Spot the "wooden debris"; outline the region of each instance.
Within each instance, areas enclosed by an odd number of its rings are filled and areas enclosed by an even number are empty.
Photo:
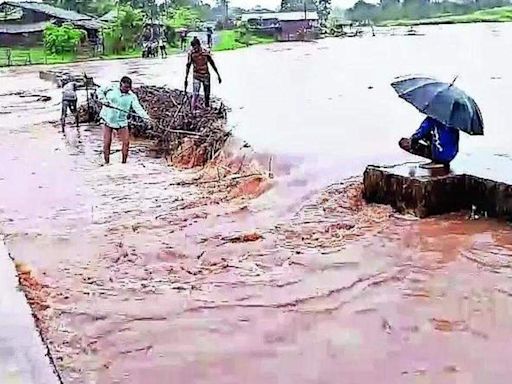
[[[222,239],[227,242],[234,243],[238,243],[253,242],[261,240],[264,237],[260,234],[255,232],[251,233],[247,233],[229,237]]]
[[[131,134],[137,137],[157,140],[152,153],[169,156],[174,164],[189,168],[202,166],[213,159],[224,146],[231,133],[224,130],[227,114],[227,108],[218,100],[212,100],[212,108],[192,111],[189,95],[183,91],[153,86],[141,86],[133,90],[151,117],[151,121],[143,119],[133,114],[129,115],[129,126]],[[89,112],[86,106],[82,106],[80,111],[81,121],[98,121],[101,105],[94,91],[89,97]],[[205,101],[200,97],[198,105],[200,105]]]

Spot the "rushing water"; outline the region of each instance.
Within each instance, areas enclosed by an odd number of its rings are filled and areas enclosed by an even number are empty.
[[[463,136],[457,168],[473,169],[505,179],[512,139],[507,116],[511,60],[512,26],[485,24],[423,28],[424,36],[405,37],[387,32],[361,38],[324,40],[316,43],[271,45],[214,55],[225,81],[212,89],[233,109],[229,119],[236,134],[254,146],[257,151],[273,154],[282,172],[274,189],[253,203],[215,202],[196,187],[178,188],[170,184],[186,176],[144,155],[144,143],[136,143],[127,166],[101,167],[101,137],[96,127],[69,128],[65,138],[47,121],[59,118],[58,91],[39,78],[34,67],[1,72],[0,223],[14,258],[32,264],[50,290],[49,339],[68,383],[159,383],[163,382],[220,383],[374,383],[502,383],[509,382],[512,290],[511,279],[512,233],[507,225],[490,220],[468,221],[462,214],[420,221],[402,220],[370,207],[353,210],[341,191],[312,196],[308,193],[346,176],[360,174],[368,162],[393,162],[411,159],[396,148],[399,137],[408,135],[422,120],[417,111],[396,97],[389,84],[396,75],[426,73],[449,80],[458,75],[457,84],[474,96],[483,111],[487,136],[475,138]],[[185,56],[164,60],[135,60],[76,64],[69,67],[93,75],[100,84],[130,74],[137,83],[165,84],[178,87],[183,83]],[[228,244],[224,239],[237,231],[257,231],[265,239],[251,244]],[[22,90],[54,96],[50,103],[8,94]]]

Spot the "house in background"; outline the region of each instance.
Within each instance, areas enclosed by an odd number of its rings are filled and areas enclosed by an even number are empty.
[[[44,40],[42,36],[46,23],[52,22],[58,25],[65,23],[71,23],[76,27],[84,30],[87,34],[89,41],[96,41],[103,25],[100,21],[90,16],[80,14],[76,12],[66,10],[43,3],[32,1],[10,1],[0,0],[0,46],[34,46],[39,44]]]
[[[288,41],[312,39],[317,38],[319,34],[319,19],[317,13],[308,11],[302,12],[252,13],[242,14],[241,22],[247,23],[250,30],[263,34],[275,36],[280,41]]]

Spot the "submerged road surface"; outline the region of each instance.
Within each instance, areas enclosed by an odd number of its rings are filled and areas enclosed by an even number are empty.
[[[358,182],[323,187],[348,175],[360,174],[368,161],[392,162],[411,158],[396,151],[396,141],[416,128],[422,117],[394,95],[389,83],[395,76],[418,71],[449,79],[458,74],[460,86],[472,94],[482,107],[486,124],[486,138],[463,138],[461,161],[478,151],[507,160],[512,137],[506,117],[511,77],[506,76],[512,57],[506,48],[512,34],[510,25],[472,25],[425,28],[425,36],[407,37],[387,35],[304,44],[280,44],[215,55],[225,82],[213,88],[233,109],[230,122],[236,133],[260,151],[273,154],[287,174],[280,176],[274,189],[253,202],[229,198],[221,188],[174,185],[194,175],[169,168],[163,160],[146,157],[145,143],[135,143],[127,166],[119,165],[119,153],[114,154],[112,167],[101,167],[101,135],[97,127],[69,128],[64,138],[50,121],[58,119],[58,90],[37,78],[37,68],[3,70],[0,76],[0,110],[2,114],[0,152],[0,226],[13,257],[33,268],[35,301],[40,322],[65,383],[126,384],[175,382],[206,383],[502,383],[509,382],[512,327],[512,232],[507,225],[490,220],[468,221],[462,214],[419,221],[396,217],[387,207],[368,207],[361,200]],[[100,83],[128,74],[137,82],[182,86],[185,57],[78,64],[69,67],[92,75]],[[54,96],[51,102],[19,96],[20,91]]]

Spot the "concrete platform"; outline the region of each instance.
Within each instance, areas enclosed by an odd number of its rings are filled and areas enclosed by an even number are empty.
[[[507,218],[512,218],[512,183],[509,183],[510,173],[505,170],[501,178],[496,170],[505,164],[498,164],[506,161],[507,169],[512,169],[512,163],[508,160],[495,160],[494,165],[494,171],[487,167],[475,167],[474,174],[467,173],[468,169],[436,170],[426,170],[419,167],[419,163],[409,163],[392,166],[368,166],[364,174],[364,197],[367,202],[390,205],[401,213],[410,213],[422,218],[435,215],[467,210],[472,210],[473,205],[482,214],[490,217]],[[494,172],[497,180],[488,178]]]
[[[47,355],[47,351],[36,328],[32,313],[23,293],[18,287],[19,282],[13,262],[9,256],[0,236],[0,384],[59,384],[60,381],[55,373]]]

